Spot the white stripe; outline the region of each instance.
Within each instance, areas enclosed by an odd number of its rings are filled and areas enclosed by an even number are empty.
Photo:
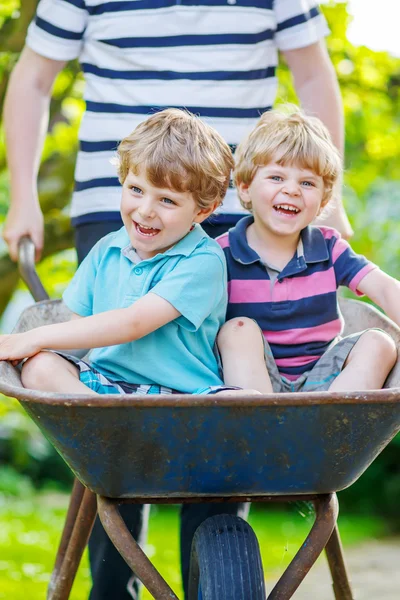
[[[226,4],[227,6],[174,6],[165,8],[149,9],[109,13],[91,17],[87,33],[89,37],[104,38],[123,37],[132,37],[133,33],[139,37],[157,37],[183,35],[221,34],[226,33],[252,33],[276,28],[276,22],[274,12],[268,9],[235,6]],[[118,36],[112,34],[118,30]],[[169,21],[166,29],[165,21]],[[131,26],[135,26],[134,33]],[[151,21],[152,27],[148,28]]]
[[[162,106],[209,107],[254,108],[271,106],[274,100],[276,87],[276,79],[258,80],[246,82],[240,81],[214,81],[204,86],[204,82],[194,81],[172,81],[164,82],[161,95],[159,97],[160,82],[154,80],[146,81],[113,81],[111,86],[109,80],[87,77],[87,84],[85,94],[85,100],[97,102],[107,98],[108,103],[132,106],[153,106],[157,99]],[[210,99],[210,85],[213,89],[213,95]]]
[[[183,72],[232,71],[245,71],[277,65],[277,51],[274,43],[270,39],[251,46],[243,45],[221,45],[159,48],[140,48],[140,52],[135,48],[119,49],[113,48],[99,41],[86,45],[80,58],[81,62],[96,65],[105,69],[132,71],[158,71],[169,70]],[[185,60],[182,62],[182,52],[185,52]]]

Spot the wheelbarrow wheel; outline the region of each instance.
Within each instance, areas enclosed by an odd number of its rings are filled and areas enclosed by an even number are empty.
[[[208,519],[201,524],[194,535],[192,547],[189,582],[189,600],[266,600],[264,578],[259,546],[256,536],[249,524],[239,517],[231,515],[218,515]]]

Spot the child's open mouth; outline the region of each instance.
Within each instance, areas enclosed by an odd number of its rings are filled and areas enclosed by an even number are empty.
[[[292,205],[284,204],[280,204],[278,205],[274,205],[274,210],[281,214],[288,216],[294,216],[300,212],[300,209],[299,209]]]
[[[161,229],[153,228],[134,222],[135,228],[138,233],[142,236],[147,237],[153,237],[159,233]]]

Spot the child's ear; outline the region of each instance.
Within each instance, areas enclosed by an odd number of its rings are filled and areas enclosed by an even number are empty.
[[[239,182],[237,186],[237,191],[240,199],[244,207],[250,210],[252,206],[251,203],[250,195],[249,190],[249,184],[243,182]]]
[[[196,216],[194,217],[193,222],[197,223],[201,223],[202,222],[207,218],[217,209],[221,202],[215,201],[212,205],[206,208],[200,208],[198,211]]]

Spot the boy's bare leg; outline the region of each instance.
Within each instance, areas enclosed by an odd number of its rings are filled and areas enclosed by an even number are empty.
[[[21,379],[25,388],[38,390],[65,393],[74,393],[97,394],[80,381],[78,368],[72,363],[58,355],[51,352],[43,351],[28,359],[22,368]]]
[[[396,346],[392,338],[383,332],[375,330],[371,330],[363,334],[354,346],[349,355],[340,374],[334,381],[328,391],[346,391],[369,390],[381,389],[387,377],[397,360],[397,353]]]
[[[272,393],[272,386],[265,362],[262,334],[255,322],[248,318],[239,317],[226,322],[222,327],[218,335],[217,342],[222,361],[225,384],[244,388],[234,393],[226,392],[232,395],[245,395],[256,390],[260,393]]]

